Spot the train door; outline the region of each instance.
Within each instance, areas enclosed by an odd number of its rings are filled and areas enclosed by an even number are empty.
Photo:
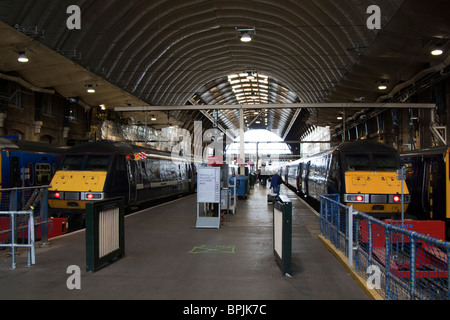
[[[428,213],[430,219],[439,219],[443,217],[437,216],[436,207],[435,198],[432,192],[437,190],[438,183],[438,164],[434,158],[425,158],[424,161],[422,187],[422,195],[421,193],[422,201],[422,209]]]
[[[186,163],[187,180],[188,182],[188,190],[186,191],[192,191],[194,188],[194,179],[193,166],[192,166],[188,163]]]
[[[296,187],[297,192],[301,192],[301,172],[302,164],[299,164],[297,170],[295,179],[296,183],[295,189]]]
[[[340,168],[337,155],[335,154],[331,154],[331,161],[329,169],[328,180],[328,189],[327,193],[333,194],[338,193],[340,193],[341,189]]]
[[[306,195],[310,194],[309,193],[308,186],[308,179],[310,168],[311,161],[308,161],[308,162],[302,165],[303,166],[302,171],[302,193]]]
[[[20,165],[18,156],[14,156],[10,158],[10,173],[11,183],[10,187],[21,187],[22,183],[21,185]]]
[[[135,165],[136,167],[135,161],[127,161],[128,180],[129,188],[129,204],[134,204],[136,201],[137,192],[136,189],[136,170]]]

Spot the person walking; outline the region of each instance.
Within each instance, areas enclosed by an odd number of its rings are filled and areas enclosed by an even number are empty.
[[[272,191],[278,196],[279,196],[280,190],[280,186],[283,182],[282,178],[277,174],[279,173],[276,173],[272,176],[271,181],[270,188],[274,190]]]

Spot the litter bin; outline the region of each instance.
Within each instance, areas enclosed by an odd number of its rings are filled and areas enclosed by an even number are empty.
[[[250,188],[253,188],[256,180],[256,175],[254,173],[250,173],[248,177],[249,181],[249,184]]]
[[[292,241],[292,204],[289,198],[285,195],[281,195],[276,198],[273,209],[273,250],[275,258],[283,273],[285,275],[289,276],[291,269]]]
[[[240,175],[240,176],[237,177],[236,182],[236,193],[238,197],[241,197],[246,198],[248,193],[248,177]]]

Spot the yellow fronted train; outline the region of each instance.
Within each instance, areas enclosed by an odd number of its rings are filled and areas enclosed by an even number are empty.
[[[158,199],[190,193],[194,191],[194,167],[182,158],[174,158],[171,153],[148,149],[122,143],[100,141],[74,146],[65,153],[57,170],[50,184],[49,193],[49,211],[52,216],[69,217],[69,230],[75,230],[83,227],[86,203],[114,197],[123,197],[126,208],[137,207],[142,204]]]
[[[397,171],[401,166],[399,154],[395,149],[385,144],[364,140],[346,142],[323,152],[296,160],[282,167],[282,177],[288,186],[303,196],[320,201],[320,194],[340,194],[341,202],[356,209],[372,215],[380,219],[393,217],[393,215],[401,212],[402,195],[401,190],[401,181],[397,179]],[[408,189],[405,182],[403,189],[404,209],[406,212],[410,199]]]

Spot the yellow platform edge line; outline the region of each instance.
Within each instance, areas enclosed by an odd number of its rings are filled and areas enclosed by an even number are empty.
[[[336,257],[347,270],[349,273],[363,290],[366,294],[371,300],[385,300],[382,296],[373,289],[369,289],[366,285],[366,280],[357,274],[348,264],[348,259],[342,252],[337,250],[331,242],[322,235],[318,235],[319,240],[323,243],[328,250]]]

